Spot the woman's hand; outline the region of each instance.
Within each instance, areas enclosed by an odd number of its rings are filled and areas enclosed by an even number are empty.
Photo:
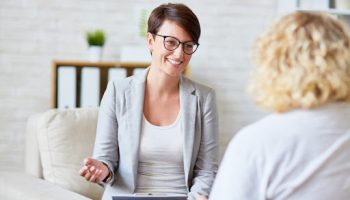
[[[84,160],[84,166],[80,169],[79,174],[83,177],[88,181],[95,183],[101,183],[109,174],[110,173],[108,167],[100,161],[97,160],[92,158],[87,158],[85,159]]]
[[[197,200],[208,200],[208,198],[206,196],[198,195],[196,199]]]

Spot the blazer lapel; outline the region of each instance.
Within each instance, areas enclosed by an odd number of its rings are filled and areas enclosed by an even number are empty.
[[[130,180],[130,186],[134,192],[136,185],[137,173],[139,152],[140,136],[142,124],[143,108],[144,102],[145,82],[147,75],[149,69],[147,69],[142,73],[133,77],[131,83],[132,84],[129,90],[127,90],[125,96],[127,105],[128,115],[127,121],[129,129],[129,133],[128,144],[126,144],[130,150],[129,158],[130,174],[131,175]]]
[[[191,168],[191,164],[193,149],[195,134],[196,106],[197,108],[197,97],[194,93],[195,90],[191,83],[187,81],[184,77],[181,77],[180,82],[180,108],[183,115],[182,120],[182,128],[184,132],[184,146],[183,153],[184,165],[184,169],[186,180],[186,184],[188,188],[189,185],[189,173]]]

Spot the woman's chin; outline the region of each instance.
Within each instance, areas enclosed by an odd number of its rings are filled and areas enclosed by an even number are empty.
[[[179,77],[181,75],[181,71],[179,70],[168,70],[164,72],[169,76],[174,77]]]

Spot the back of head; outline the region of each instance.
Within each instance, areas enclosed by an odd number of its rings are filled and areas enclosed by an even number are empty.
[[[155,34],[157,34],[164,21],[167,20],[174,22],[185,30],[192,38],[194,42],[198,43],[201,32],[200,24],[198,19],[196,15],[192,11],[190,8],[183,4],[177,3],[178,4],[168,3],[167,4],[163,4],[159,6],[152,11],[148,20],[148,32]]]
[[[282,18],[276,23],[256,41],[254,49],[254,59],[256,67],[253,72],[249,90],[258,105],[273,111],[282,112],[297,108],[305,108],[307,109],[319,106],[329,102],[340,101],[350,101],[350,37],[344,24],[327,14],[322,13],[295,12]]]

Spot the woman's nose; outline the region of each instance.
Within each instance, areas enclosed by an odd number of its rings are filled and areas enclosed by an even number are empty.
[[[173,52],[173,54],[177,56],[178,58],[182,58],[183,54],[184,54],[183,49],[183,44],[179,44],[178,48],[176,48]]]

